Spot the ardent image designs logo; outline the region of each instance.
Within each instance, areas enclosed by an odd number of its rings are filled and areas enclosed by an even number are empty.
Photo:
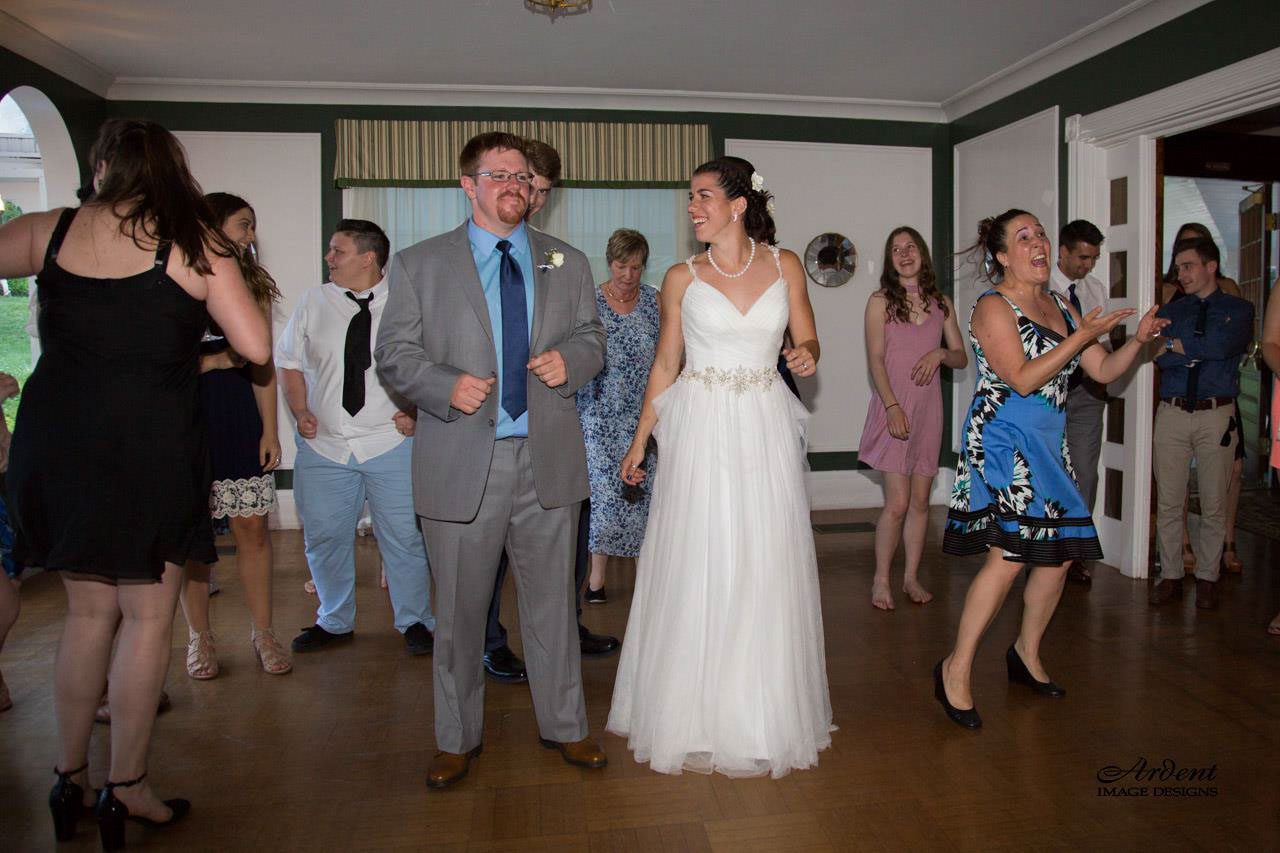
[[[1166,758],[1159,764],[1149,764],[1145,757],[1140,757],[1129,766],[1107,765],[1097,771],[1096,778],[1100,785],[1097,790],[1098,797],[1215,797],[1219,794],[1216,784],[1217,774],[1216,764],[1199,767],[1181,767],[1171,758]]]

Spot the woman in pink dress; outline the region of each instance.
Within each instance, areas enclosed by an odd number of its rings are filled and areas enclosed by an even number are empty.
[[[884,474],[885,504],[876,526],[875,549],[876,565],[872,588],[872,605],[886,611],[895,607],[888,574],[900,541],[905,538],[905,573],[903,591],[911,601],[923,605],[933,598],[917,579],[927,529],[929,497],[937,470],[942,436],[943,413],[939,366],[963,370],[968,360],[951,300],[939,292],[927,243],[913,227],[901,226],[890,233],[885,246],[880,289],[869,297],[865,317],[865,336],[870,372],[877,395],[870,404],[859,448],[859,460]]]
[[[1262,338],[1262,354],[1267,366],[1276,376],[1280,377],[1280,298],[1273,297],[1268,302],[1264,316]],[[1270,462],[1272,467],[1280,469],[1280,378],[1273,380],[1272,407],[1272,440]],[[1280,636],[1280,613],[1278,613],[1268,625],[1268,633],[1273,636]],[[1280,287],[1280,278],[1271,286],[1274,295]]]

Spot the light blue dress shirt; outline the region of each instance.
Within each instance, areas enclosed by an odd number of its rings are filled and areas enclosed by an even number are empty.
[[[518,265],[524,278],[527,326],[531,338],[534,307],[534,268],[525,225],[521,222],[505,239],[478,226],[473,219],[468,219],[468,235],[471,249],[485,297],[492,329],[497,364],[502,365],[503,333],[500,281],[501,252],[497,248],[498,240],[507,239],[511,244],[510,253]],[[498,370],[498,381],[492,393],[499,402],[495,438],[528,437],[528,410],[513,420],[501,405],[503,384],[502,371]],[[530,340],[529,349],[531,358],[534,354]]]

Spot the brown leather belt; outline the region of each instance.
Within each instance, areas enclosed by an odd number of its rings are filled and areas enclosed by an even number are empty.
[[[1162,398],[1162,402],[1164,402],[1181,409],[1195,411],[1209,410],[1235,403],[1235,397],[1214,397],[1202,399],[1195,401],[1188,407],[1186,398],[1178,397]]]

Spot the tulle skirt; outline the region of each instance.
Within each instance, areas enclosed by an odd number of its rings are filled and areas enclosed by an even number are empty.
[[[826,674],[819,584],[805,483],[804,426],[807,413],[780,381],[745,388],[681,378],[656,399],[659,466],[644,540],[637,564],[636,587],[606,730],[626,738],[637,759],[659,772],[719,772],[732,776],[781,775],[817,764],[817,753],[830,745],[833,726]]]

